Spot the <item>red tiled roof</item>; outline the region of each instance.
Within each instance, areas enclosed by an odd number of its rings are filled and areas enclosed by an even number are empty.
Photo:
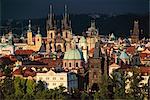
[[[34,77],[36,74],[36,72],[30,68],[28,68],[24,70],[24,76],[26,77],[30,76]]]
[[[141,59],[145,59],[150,57],[150,54],[142,53],[140,53],[140,57]]]
[[[15,53],[17,55],[30,55],[35,51],[31,50],[16,50]]]
[[[149,73],[150,75],[150,67],[140,67],[140,69],[139,69],[141,73]]]
[[[130,46],[132,47],[127,47],[126,52],[130,54],[134,54],[135,52],[135,46]]]
[[[13,75],[22,75],[21,69],[15,69],[17,70],[13,71]]]
[[[62,63],[62,59],[59,59],[55,60],[47,58],[43,58],[43,59],[38,60],[43,63],[48,64],[48,66],[52,68],[53,67],[57,67],[58,63],[59,64],[61,65]]]

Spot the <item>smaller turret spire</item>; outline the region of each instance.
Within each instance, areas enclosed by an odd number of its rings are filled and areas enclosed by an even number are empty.
[[[40,27],[38,27],[38,29],[37,33],[40,34]]]
[[[91,22],[91,27],[95,28],[95,21],[93,19]]]
[[[29,20],[28,31],[29,32],[31,32],[31,20]]]
[[[67,5],[65,5],[65,17],[67,17]]]

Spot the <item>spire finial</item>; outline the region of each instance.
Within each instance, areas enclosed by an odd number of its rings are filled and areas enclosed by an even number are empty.
[[[51,4],[49,10],[50,8],[50,14],[52,14],[52,6]]]
[[[65,17],[67,17],[67,5],[65,3]]]
[[[38,27],[38,29],[37,33],[40,34],[40,27]]]
[[[31,32],[31,20],[29,20],[28,31]]]

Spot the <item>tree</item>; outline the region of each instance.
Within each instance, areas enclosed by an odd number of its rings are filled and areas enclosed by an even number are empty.
[[[143,79],[143,78],[137,68],[133,68],[131,71],[133,75],[129,77],[130,83],[129,82],[130,86],[130,87],[128,91],[128,97],[132,99],[134,99],[143,100],[145,96],[145,93],[143,91],[145,90],[143,90],[145,86],[143,85],[145,84],[140,84],[140,83]]]
[[[112,93],[113,91],[112,95],[113,93],[113,98],[116,99],[125,99],[126,97],[125,98],[126,93],[125,95],[125,89],[126,83],[125,82],[127,78],[127,76],[123,71],[119,70],[120,71],[115,71],[112,73],[110,78],[111,84],[110,86],[114,87],[113,88],[113,89]]]
[[[15,88],[14,90],[14,85],[13,81],[11,77],[7,77],[3,80],[5,81],[2,83],[2,91],[4,95],[5,99],[10,99],[14,98],[15,94],[14,96]]]
[[[32,95],[34,95],[34,91],[35,91],[36,84],[34,80],[30,80],[28,79],[26,83],[26,90],[27,94]]]
[[[94,94],[99,96],[96,97],[100,97],[98,98],[103,100],[104,99],[109,99],[109,95],[108,84],[108,79],[106,75],[104,74],[102,78],[102,83],[100,85],[100,90],[96,93]],[[98,93],[98,94],[97,95],[97,93]]]
[[[24,88],[25,90],[25,79],[23,79],[19,77],[15,77],[14,79],[14,83],[15,93],[16,98],[21,99],[25,93]]]
[[[50,99],[52,97],[48,94],[50,93],[48,89],[44,87],[46,86],[45,85],[44,82],[40,80],[39,82],[38,80],[38,82],[35,89],[35,99]]]

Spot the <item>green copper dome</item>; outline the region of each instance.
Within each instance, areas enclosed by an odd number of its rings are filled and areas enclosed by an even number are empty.
[[[86,43],[86,40],[84,36],[83,35],[80,39],[80,43]]]
[[[64,59],[67,60],[82,60],[83,58],[82,53],[77,49],[71,49],[73,50],[66,51],[64,55]]]
[[[123,59],[129,59],[129,57],[124,50],[123,52],[122,50],[120,57],[118,58]]]

